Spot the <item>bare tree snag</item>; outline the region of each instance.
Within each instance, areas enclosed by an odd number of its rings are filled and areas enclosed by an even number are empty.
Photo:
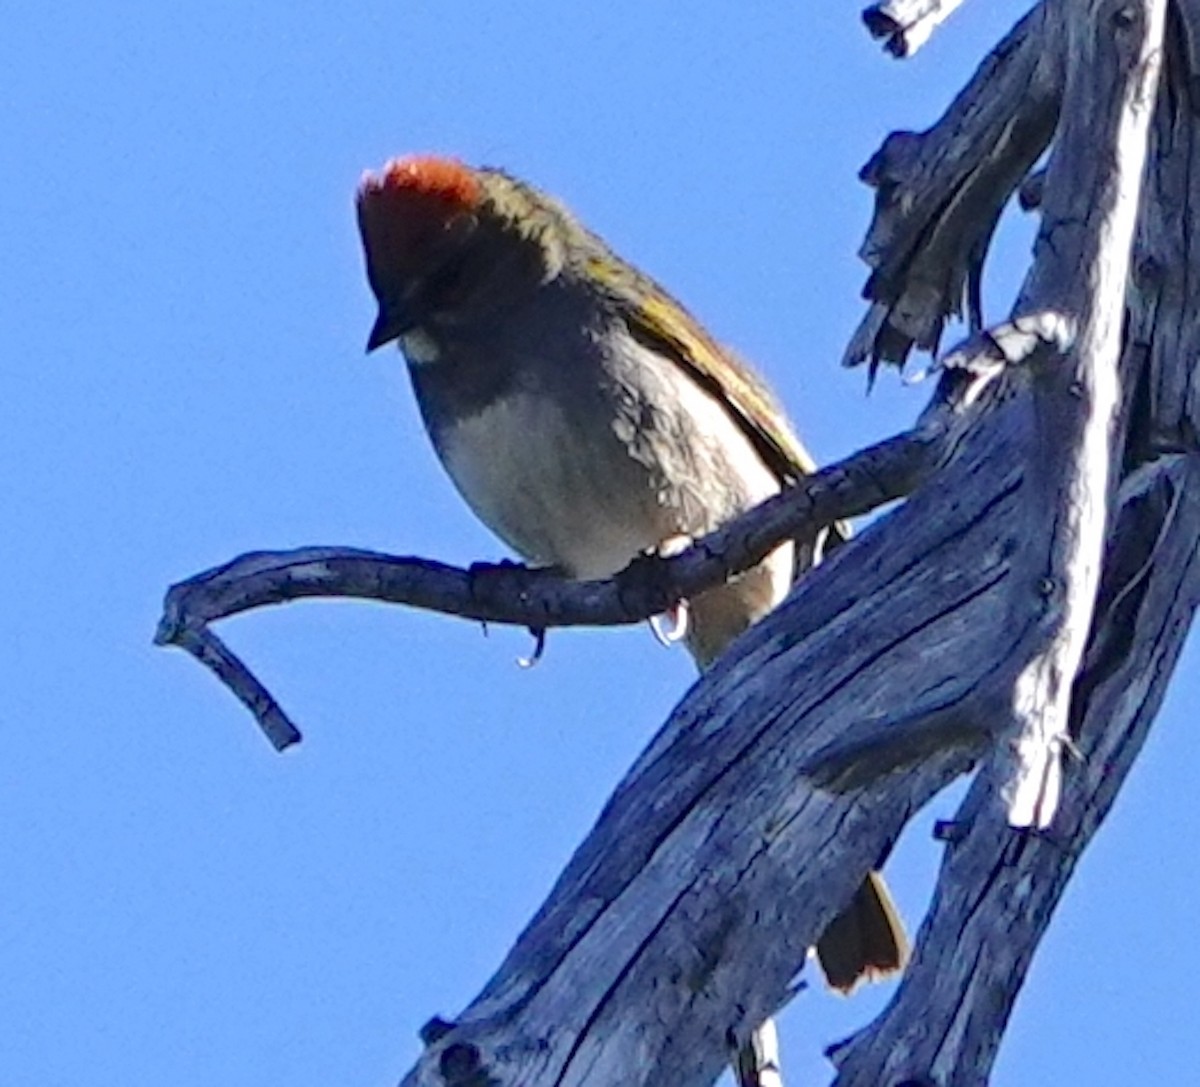
[[[500,1083],[710,1083],[749,1032],[784,1001],[808,948],[868,870],[886,852],[913,811],[969,764],[972,750],[932,751],[924,762],[868,791],[830,794],[805,782],[803,764],[863,717],[885,724],[893,706],[954,703],[988,672],[994,623],[1013,558],[1005,537],[1018,501],[1020,447],[1029,411],[1014,399],[995,410],[1001,425],[973,428],[942,475],[893,514],[841,549],[772,616],[750,632],[699,682],[631,770],[548,900],[487,988],[405,1081],[409,1084],[439,1084],[445,1047],[466,1046],[488,1078]]]
[[[1195,319],[1200,302],[1194,265],[1186,256],[1197,242],[1194,219],[1183,212],[1187,192],[1197,171],[1191,70],[1178,50],[1180,9],[1174,9],[1167,53],[1169,61],[1157,103],[1134,262],[1121,373],[1124,398],[1124,482],[1107,536],[1107,549],[1089,643],[1072,695],[1069,731],[1079,755],[1069,760],[1061,809],[1050,833],[1014,837],[995,798],[995,771],[977,780],[954,826],[932,909],[917,939],[917,951],[890,1006],[870,1027],[830,1053],[839,1069],[837,1085],[893,1083],[926,1075],[939,1084],[984,1082],[1032,955],[1078,859],[1111,806],[1155,717],[1200,598],[1196,548],[1197,461],[1194,416],[1186,393],[1200,342]]]
[[[644,558],[609,582],[568,584],[550,572],[511,567],[466,569],[337,548],[251,554],[171,588],[157,640],[186,648],[230,686],[280,748],[300,736],[274,699],[212,632],[211,623],[243,610],[314,595],[380,599],[532,628],[637,622],[753,564],[783,539],[907,498],[803,579],[790,596],[699,679],[630,770],[539,911],[481,993],[455,1020],[432,1019],[420,1033],[426,1048],[404,1087],[709,1085],[757,1027],[791,998],[811,944],[890,849],[912,814],[951,779],[977,765],[977,779],[952,826],[933,904],[894,1000],[872,1025],[830,1050],[840,1087],[973,1087],[986,1081],[1027,967],[1079,857],[1111,806],[1155,716],[1200,598],[1200,399],[1192,373],[1200,351],[1200,243],[1191,209],[1200,206],[1196,3],[1158,0],[1041,0],[986,60],[944,117],[925,134],[892,134],[863,173],[879,194],[863,255],[872,268],[869,309],[846,360],[902,364],[913,347],[932,351],[967,294],[973,334],[943,360],[934,400],[913,429],[829,468],[676,556]],[[1043,216],[1034,262],[1010,319],[985,331],[976,282],[999,212],[1024,181],[1023,199]],[[957,6],[955,0],[897,0],[868,10],[868,26],[906,56]],[[1030,174],[1052,143],[1048,167]]]

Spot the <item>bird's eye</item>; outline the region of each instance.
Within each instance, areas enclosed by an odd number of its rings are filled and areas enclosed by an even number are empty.
[[[462,214],[447,219],[434,241],[426,263],[431,270],[424,276],[417,292],[422,306],[427,311],[437,314],[456,309],[469,299],[470,289],[471,246],[470,242],[477,223],[474,215]]]
[[[430,312],[440,314],[460,308],[468,298],[469,288],[466,262],[456,257],[442,263],[424,279],[419,292],[422,306]]]
[[[461,244],[472,234],[478,225],[478,219],[474,214],[462,213],[450,217],[443,224],[443,235],[450,244]]]

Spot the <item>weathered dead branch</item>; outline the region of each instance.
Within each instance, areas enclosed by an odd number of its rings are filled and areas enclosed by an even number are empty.
[[[1111,460],[1118,447],[1119,375],[1125,293],[1150,119],[1157,86],[1165,4],[1148,8],[1095,4],[1055,36],[1069,44],[1065,109],[1048,175],[1035,262],[1016,306],[1016,320],[984,338],[994,346],[990,353],[972,345],[949,356],[944,365],[980,373],[994,364],[1024,364],[1034,421],[1025,485],[1018,577],[1014,578],[1007,627],[1018,638],[1009,657],[997,656],[995,682],[1012,691],[1005,710],[993,691],[994,730],[1010,719],[1013,759],[1008,790],[1013,825],[1047,827],[1057,806],[1071,686],[1085,647],[1099,577],[1112,480]],[[847,734],[820,777],[862,784],[865,768],[886,772],[894,763],[855,734]],[[931,717],[908,717],[887,744],[905,754],[925,750],[919,732],[943,733],[949,726],[964,727],[962,706]],[[1097,169],[1096,142],[1115,151],[1110,162]],[[850,751],[861,757],[847,766]]]
[[[1084,165],[1070,148],[1078,133],[1067,110],[1063,152],[1049,178],[1042,246],[1021,302],[1030,320],[992,338],[1005,362],[1024,361],[1012,396],[996,396],[952,463],[903,506],[805,580],[791,599],[743,639],[690,694],[617,792],[546,904],[488,987],[405,1080],[412,1087],[445,1083],[447,1055],[477,1083],[709,1083],[734,1044],[783,998],[806,948],[853,881],[888,846],[915,806],[976,754],[995,723],[1033,725],[1037,744],[1066,732],[1066,717],[1049,732],[1043,718],[1070,705],[1057,685],[1072,684],[1094,604],[1108,497],[1108,456],[1117,407],[1114,386],[1122,301],[1163,10],[1152,1],[1140,6],[1082,3],[1072,9],[1073,93],[1087,96],[1118,155]],[[917,1021],[946,1028],[904,1077],[949,1084],[983,1080],[1001,1025],[987,991],[969,990],[955,1005],[924,1006]],[[871,729],[899,763],[921,756],[906,773],[875,778],[869,788],[824,795],[792,777],[815,757]],[[964,919],[967,899],[1007,860],[1022,882],[1025,850],[1012,845],[941,891]],[[1013,752],[1001,743],[973,797],[985,812],[998,808]],[[1010,1006],[1034,944],[1016,944],[1011,930],[1005,936]],[[1157,542],[1180,520],[1172,496],[1139,508],[1159,512],[1142,537]],[[1039,697],[1012,702],[1014,683],[1034,665]],[[1144,575],[1111,587],[1114,601],[1132,600]],[[1084,812],[1088,778],[1072,774],[1070,799]],[[1076,192],[1091,201],[1078,221],[1068,217]],[[990,948],[998,935],[983,919],[976,936]],[[894,1082],[872,1068],[854,1082]],[[989,830],[1017,841],[1001,816]]]
[[[834,1053],[840,1087],[897,1082],[928,1069],[936,1082],[951,1084],[985,1078],[1032,956],[1077,861],[1113,803],[1153,721],[1200,599],[1197,444],[1193,440],[1188,454],[1156,458],[1155,446],[1182,445],[1188,429],[1164,426],[1181,417],[1153,410],[1146,388],[1186,388],[1200,347],[1197,323],[1163,318],[1200,309],[1200,280],[1195,263],[1194,221],[1168,193],[1180,194],[1192,176],[1194,114],[1189,103],[1187,67],[1176,62],[1168,65],[1152,129],[1151,168],[1143,194],[1135,272],[1122,365],[1122,386],[1138,392],[1126,401],[1125,479],[1107,545],[1092,634],[1072,695],[1070,733],[1079,757],[1069,761],[1060,813],[1050,833],[1013,836],[996,795],[995,768],[975,784],[958,818],[932,908],[917,939],[918,950],[889,1008],[868,1028]]]
[[[1023,397],[1008,397],[987,408],[988,424],[971,428],[947,468],[893,513],[839,550],[774,613],[742,637],[690,693],[627,776],[547,901],[487,988],[432,1047],[405,1081],[409,1086],[446,1084],[446,1061],[502,1084],[708,1084],[754,1027],[782,1003],[811,943],[891,844],[910,815],[982,750],[982,735],[964,730],[959,750],[933,751],[928,759],[863,791],[832,795],[806,783],[800,767],[846,729],[866,719],[884,729],[895,714],[958,704],[986,678],[1003,629],[1003,602],[1014,553],[1010,542],[1031,411]]]
[[[837,1087],[876,1087],[914,1081],[949,1085],[985,1083],[1033,954],[1081,854],[1110,809],[1155,717],[1200,598],[1200,562],[1194,545],[1200,531],[1200,459],[1171,456],[1144,468],[1127,481],[1110,540],[1096,628],[1074,692],[1072,730],[1079,753],[1066,777],[1060,813],[1050,834],[1018,834],[1010,829],[1000,795],[1004,782],[994,762],[976,781],[953,826],[934,902],[917,938],[917,950],[889,1007],[872,1025],[830,1053],[838,1067]]]
[[[1177,53],[1171,55],[1151,130],[1150,172],[1144,188],[1121,376],[1124,389],[1138,391],[1126,401],[1124,469],[1128,473],[1109,534],[1092,633],[1072,695],[1070,733],[1080,755],[1069,764],[1060,811],[1050,834],[1012,835],[997,800],[995,767],[974,785],[955,825],[932,908],[917,938],[917,952],[888,1009],[867,1029],[833,1052],[841,1086],[899,1082],[922,1073],[941,1083],[970,1082],[990,1067],[1027,967],[1079,857],[1109,811],[1153,721],[1200,600],[1198,446],[1182,392],[1192,384],[1193,360],[1200,357],[1200,326],[1186,316],[1200,310],[1194,219],[1183,212],[1189,183],[1196,175],[1190,65]],[[1189,449],[1186,455],[1155,457],[1161,448]]]
[[[1195,121],[1191,5],[1175,13],[1170,80],[1155,113],[1154,153],[1131,277],[1129,256],[1162,35],[1164,0],[1045,0],[1012,31],[933,130],[892,136],[864,173],[880,194],[864,256],[872,266],[871,308],[847,359],[902,362],[913,346],[932,348],[976,277],[1001,208],[1062,124],[1038,200],[1045,211],[1035,263],[1010,322],[978,334],[945,361],[937,400],[913,431],[852,457],[673,558],[641,560],[609,583],[567,584],[550,573],[511,568],[467,570],[328,547],[247,556],[171,589],[158,640],[188,648],[240,695],[279,747],[299,736],[267,692],[210,631],[211,622],[247,609],[307,596],[358,596],[533,627],[636,622],[756,562],[777,543],[909,494],[906,502],[835,553],[701,678],[629,772],[543,906],[482,992],[456,1020],[431,1020],[405,1087],[692,1085],[711,1084],[737,1047],[789,998],[809,947],[926,799],[979,760],[983,766],[954,826],[932,909],[896,998],[878,1021],[832,1052],[841,1087],[982,1084],[1035,949],[1080,854],[1109,809],[1159,705],[1200,596],[1200,458],[1193,361],[1200,356],[1200,278],[1191,221]],[[895,21],[897,48],[915,49],[955,0],[901,0],[873,10]],[[1051,832],[1015,832],[1010,822],[1045,827],[1057,803],[1061,752],[1071,751]]]
[[[1023,566],[1013,614],[1027,615],[1029,600],[1040,598],[1041,611],[1016,682],[1013,705],[1016,721],[1015,764],[1007,787],[1013,825],[1047,827],[1056,811],[1072,684],[1084,652],[1099,580],[1109,506],[1116,476],[1110,465],[1123,437],[1116,432],[1120,397],[1118,363],[1121,353],[1126,290],[1149,131],[1159,79],[1166,0],[1141,4],[1091,2],[1067,23],[1069,64],[1063,112],[1048,173],[1035,261],[1016,305],[1017,313],[1068,314],[1074,341],[1058,361],[1031,368],[1035,426],[1025,485],[1024,525],[1049,524],[1050,532],[1029,534],[1022,551]],[[1113,151],[1097,169],[1097,144]]]

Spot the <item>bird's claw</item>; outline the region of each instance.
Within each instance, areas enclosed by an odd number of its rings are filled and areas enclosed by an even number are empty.
[[[529,669],[535,666],[543,657],[547,639],[547,632],[545,628],[539,628],[530,627],[529,630],[534,639],[534,648],[529,657],[517,657],[517,663],[520,668]]]
[[[684,639],[688,633],[690,612],[687,601],[683,600],[674,605],[665,613],[650,617],[649,622],[653,633],[657,641],[667,649]]]

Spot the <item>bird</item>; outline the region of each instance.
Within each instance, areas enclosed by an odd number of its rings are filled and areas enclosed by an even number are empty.
[[[580,222],[560,201],[501,169],[471,166],[449,156],[415,155],[392,159],[360,181],[355,204],[369,284],[379,306],[367,351],[396,342],[404,356],[424,425],[445,471],[478,518],[525,560],[579,579],[609,578],[641,554],[702,536],[817,470],[773,395],[748,365],[717,343],[685,307]],[[784,599],[798,574],[818,560],[819,540],[784,542],[753,569],[690,600],[683,639],[698,667],[706,670],[738,635]],[[899,970],[908,954],[903,926],[881,875],[873,871],[816,943],[816,956],[831,988],[848,993],[859,981]],[[746,1044],[735,1063],[742,1087],[760,1087],[772,1065],[773,1028]]]

